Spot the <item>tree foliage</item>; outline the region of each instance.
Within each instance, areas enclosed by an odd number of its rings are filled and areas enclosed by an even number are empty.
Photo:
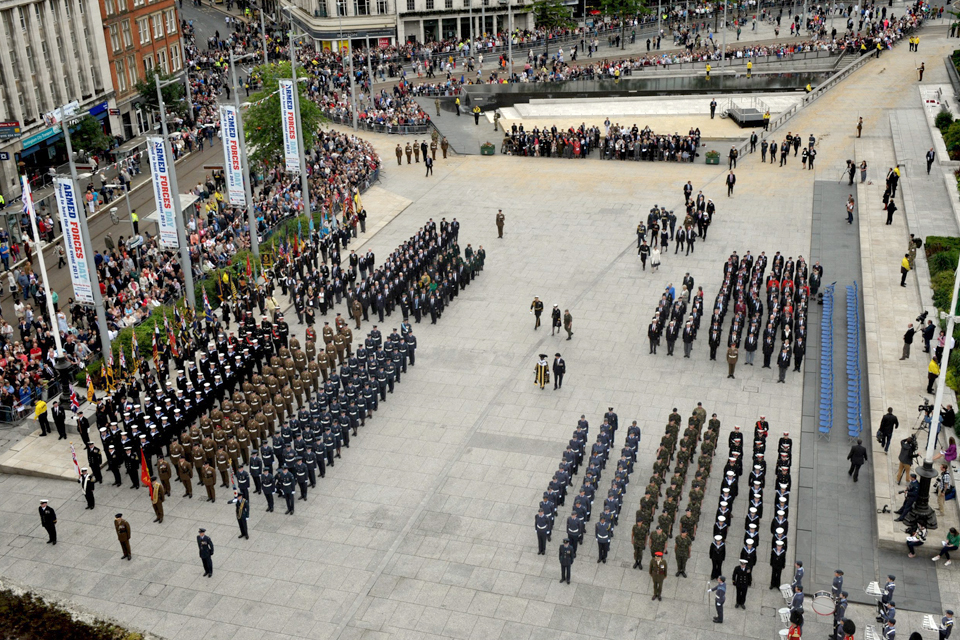
[[[261,90],[248,98],[251,105],[244,114],[244,131],[248,148],[248,155],[251,161],[258,162],[280,158],[283,153],[283,128],[281,118],[280,98],[278,92],[279,80],[291,78],[290,62],[281,62],[257,67],[252,74],[262,82]],[[304,145],[307,150],[314,146],[318,128],[324,118],[319,106],[307,97],[306,88],[298,81],[300,116]]]
[[[70,130],[71,138],[71,145],[74,150],[88,154],[99,154],[108,150],[114,141],[105,133],[101,125],[94,117],[88,115],[71,124]]]
[[[159,108],[156,89],[155,76],[159,76],[162,83],[171,80],[174,76],[153,70],[149,70],[143,79],[137,82],[136,88],[140,95],[140,102],[145,109],[156,113]],[[166,109],[168,114],[175,114],[180,117],[186,117],[188,109],[185,97],[186,92],[185,85],[181,82],[175,82],[162,87],[161,91]]]
[[[571,8],[563,4],[562,0],[535,0],[531,6],[531,11],[534,16],[536,26],[551,30],[561,28],[573,28],[576,24],[572,16],[572,12]],[[547,54],[549,51],[549,39],[545,40]]]
[[[649,14],[653,11],[646,6],[644,0],[601,0],[600,6],[603,15],[618,18],[621,23],[621,48],[624,48],[625,44],[624,32],[625,30],[625,21],[643,15]]]

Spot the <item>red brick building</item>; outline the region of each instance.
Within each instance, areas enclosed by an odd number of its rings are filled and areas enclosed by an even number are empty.
[[[177,73],[184,68],[184,55],[181,39],[181,26],[175,0],[98,0],[103,18],[104,36],[117,106],[111,115],[112,131],[128,139],[150,130],[152,124],[151,115],[141,108],[136,85],[149,70],[157,69],[165,73]]]

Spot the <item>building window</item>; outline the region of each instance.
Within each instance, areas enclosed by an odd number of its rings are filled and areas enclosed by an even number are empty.
[[[136,60],[135,56],[128,56],[126,63],[130,88],[135,86],[139,80]]]
[[[125,66],[125,62],[122,60],[116,60],[115,64],[118,87],[118,91],[121,93],[125,92],[127,87],[127,80]]]
[[[149,29],[148,18],[141,18],[137,20],[139,36],[139,41],[141,45],[144,44],[149,43],[151,39]]]
[[[114,52],[120,51],[121,47],[120,42],[120,31],[118,25],[114,24],[109,26],[110,41],[112,48]]]
[[[127,0],[116,0],[118,12],[125,12],[127,9]]]
[[[122,23],[122,30],[123,42],[124,48],[130,48],[133,44],[131,28],[130,24],[130,20],[124,20]]]
[[[175,43],[170,46],[170,54],[172,71],[176,72],[181,69],[181,57],[179,44]]]
[[[387,0],[377,0],[377,11],[378,15],[387,15],[388,11]]]
[[[163,74],[169,73],[169,69],[167,57],[166,50],[165,48],[160,48],[157,52],[157,63],[159,67]]]
[[[149,74],[154,68],[154,60],[152,54],[148,54],[143,57],[144,67],[146,74]]]
[[[105,13],[107,16],[115,14],[114,0],[104,0],[105,9]]]
[[[434,8],[434,0],[426,0],[425,6],[427,11],[428,10],[433,10]]]
[[[453,9],[453,0],[445,0],[445,9]]]
[[[166,12],[166,26],[167,34],[173,34],[177,33],[177,22],[176,11],[173,9],[171,9]]]
[[[337,0],[337,8],[338,16],[347,16],[347,7],[346,0]]]
[[[406,4],[407,10],[408,11],[414,11],[415,9],[415,0],[407,0]]]
[[[84,15],[85,11],[84,10],[84,4],[83,0],[78,0],[78,2],[77,2],[80,15]]]
[[[354,7],[355,15],[369,15],[369,4],[368,0],[354,0]]]
[[[18,6],[17,8],[20,25],[22,31],[26,32],[26,21],[23,6]]]
[[[140,7],[145,5],[145,0],[133,0],[133,6],[136,7]]]
[[[155,40],[161,40],[164,36],[164,26],[161,14],[157,14],[151,17],[153,24],[153,36]]]

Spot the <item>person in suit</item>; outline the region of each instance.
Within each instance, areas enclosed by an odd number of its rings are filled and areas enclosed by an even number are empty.
[[[51,411],[58,434],[58,440],[67,439],[66,430],[66,416],[63,408],[58,401],[54,401],[53,406]]]
[[[554,375],[554,389],[562,388],[562,380],[566,370],[565,362],[559,353],[555,353],[555,359],[552,366]]]
[[[205,572],[203,575],[206,577],[212,577],[213,571],[212,555],[214,554],[214,544],[208,535],[207,537],[205,528],[200,528],[197,537],[199,553]]]
[[[56,527],[57,519],[55,511],[48,505],[48,500],[44,499],[40,501],[39,513],[41,520],[41,524],[48,534],[49,538],[47,543],[56,545],[57,541],[57,536]]]
[[[731,170],[726,178],[727,192],[728,197],[732,197],[733,192],[736,181],[736,175]]]
[[[847,459],[851,461],[851,465],[847,475],[853,475],[853,481],[857,482],[860,468],[867,460],[867,450],[862,444],[862,439],[858,438],[856,443],[851,448],[848,454]]]

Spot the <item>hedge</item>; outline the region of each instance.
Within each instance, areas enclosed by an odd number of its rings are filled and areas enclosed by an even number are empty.
[[[5,589],[0,592],[0,637],[21,640],[46,640],[53,637],[59,640],[142,640],[143,636],[139,633],[131,632],[111,623],[97,619],[89,623],[75,620],[69,612],[55,604],[47,602],[42,598],[29,592],[19,595]]]
[[[934,305],[940,311],[945,313],[949,311],[956,271],[960,254],[960,238],[955,237],[927,236],[924,249],[930,274]],[[946,384],[955,391],[960,392],[960,349],[951,352],[946,374]],[[955,328],[954,337],[960,341],[960,326]],[[941,327],[945,329],[945,322],[941,322]]]

